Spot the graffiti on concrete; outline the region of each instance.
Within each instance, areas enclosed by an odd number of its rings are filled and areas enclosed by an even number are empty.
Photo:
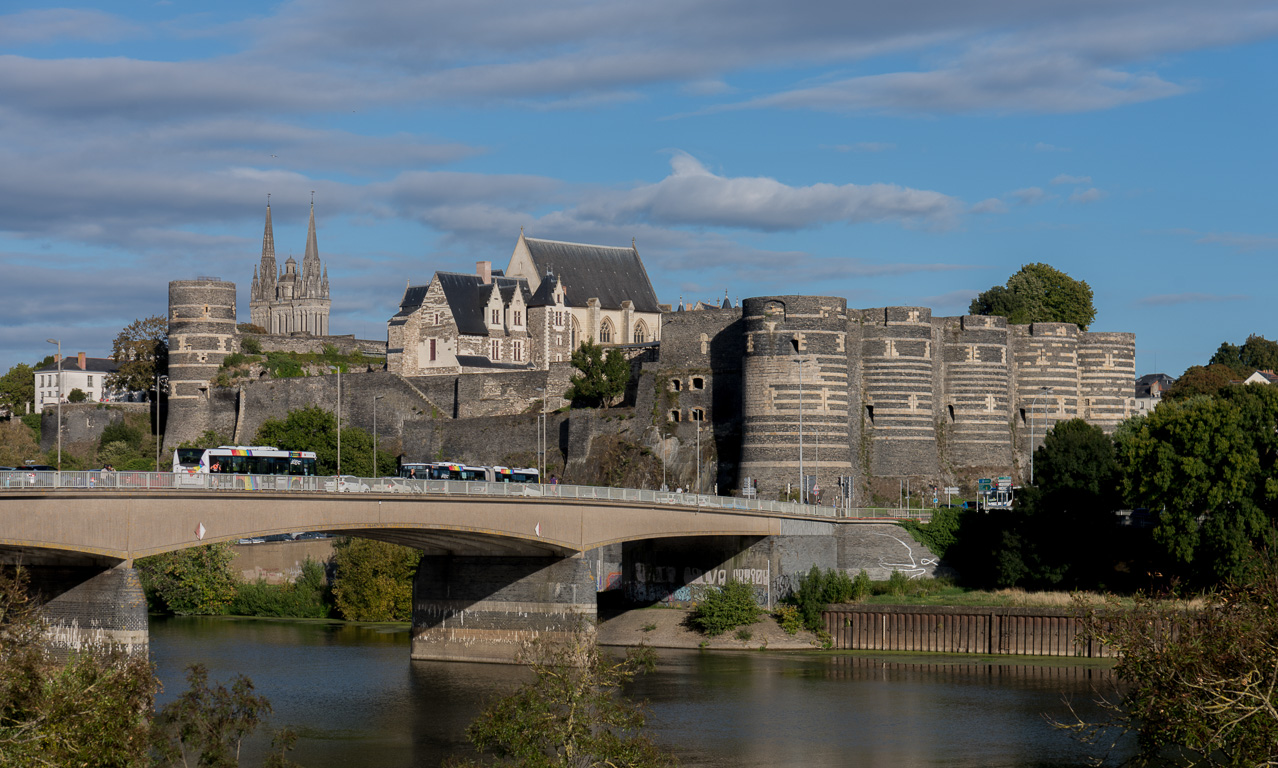
[[[886,562],[883,555],[879,555],[879,566],[890,571],[898,571],[904,573],[911,579],[915,579],[927,574],[928,566],[935,567],[939,561],[934,558],[915,558],[911,547],[900,539],[889,534],[873,533],[872,535],[890,538],[898,542],[905,550],[909,563],[894,563]]]

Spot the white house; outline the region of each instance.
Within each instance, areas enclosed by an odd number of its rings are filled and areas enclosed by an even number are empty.
[[[59,373],[56,357],[54,362],[34,372],[37,408],[58,403],[60,391],[62,399],[65,403],[71,391],[77,388],[84,392],[88,401],[111,400],[118,394],[107,387],[106,378],[118,370],[118,363],[110,358],[91,358],[81,351],[76,358],[62,360],[61,389],[58,380]]]

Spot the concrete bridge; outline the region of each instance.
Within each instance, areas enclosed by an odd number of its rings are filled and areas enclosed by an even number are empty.
[[[896,509],[877,519],[837,517],[839,510],[710,496],[630,489],[342,478],[217,477],[143,473],[108,475],[65,473],[45,479],[14,472],[23,481],[0,488],[0,562],[28,565],[56,626],[56,643],[70,647],[106,640],[144,648],[146,641],[146,608],[133,559],[202,544],[301,531],[331,532],[403,544],[424,551],[414,583],[413,658],[509,661],[523,641],[540,634],[566,632],[579,615],[594,618],[597,591],[611,587],[607,575],[630,571],[640,587],[632,597],[646,601],[693,586],[716,586],[729,578],[726,565],[766,565],[730,569],[759,586],[760,598],[771,601],[783,580],[795,578],[815,564],[830,568],[838,564],[837,529],[848,524],[883,523]]]

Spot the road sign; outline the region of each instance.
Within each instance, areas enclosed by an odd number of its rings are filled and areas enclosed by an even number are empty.
[[[945,487],[943,490],[944,493],[948,495],[957,495],[961,490],[957,487]]]

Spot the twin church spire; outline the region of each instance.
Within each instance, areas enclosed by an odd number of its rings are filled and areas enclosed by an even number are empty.
[[[271,207],[268,196],[260,266],[255,268],[250,291],[250,314],[252,323],[261,327],[271,334],[302,333],[317,336],[329,335],[328,327],[330,304],[328,275],[319,257],[316,232],[314,202],[312,197],[306,247],[299,273],[296,260],[291,256],[287,259],[282,270],[277,269]]]

